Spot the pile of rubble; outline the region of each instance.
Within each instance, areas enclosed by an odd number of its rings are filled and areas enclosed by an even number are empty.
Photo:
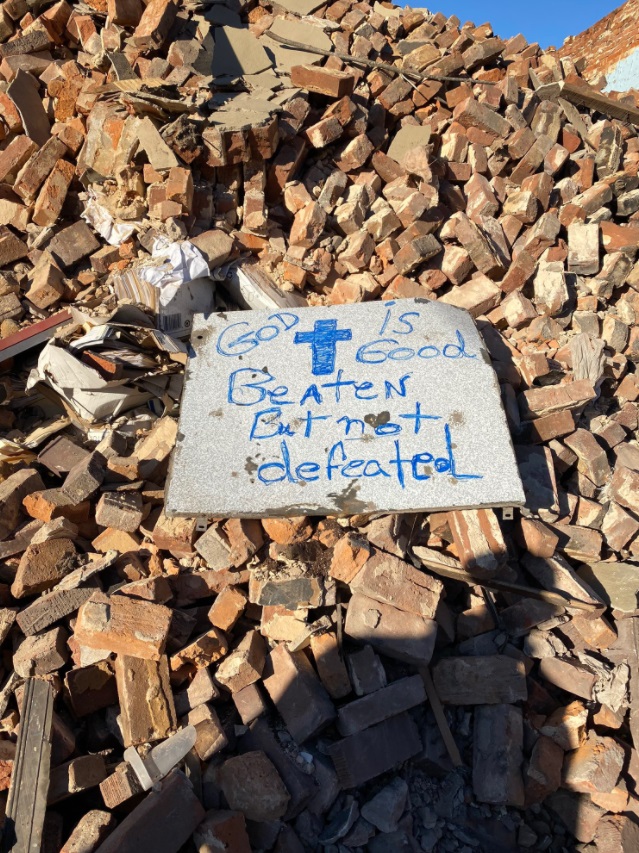
[[[43,847],[50,851],[307,850],[584,850],[609,853],[639,845],[639,603],[639,463],[638,428],[639,290],[639,98],[608,98],[579,78],[581,67],[518,37],[502,42],[489,27],[379,3],[305,0],[242,7],[168,0],[93,0],[72,6],[4,0],[0,17],[0,358],[4,359],[0,482],[1,633],[5,679],[0,695],[0,787],[6,791],[19,760],[15,743],[35,676],[53,685],[51,768]],[[162,505],[187,349],[171,332],[189,330],[189,316],[171,314],[172,300],[205,278],[204,307],[327,304],[421,296],[465,308],[478,320],[500,383],[528,502],[512,521],[489,509],[427,514],[245,520],[167,518]]]

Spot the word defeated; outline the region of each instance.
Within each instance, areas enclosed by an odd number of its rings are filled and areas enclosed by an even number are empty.
[[[432,452],[423,451],[411,454],[402,451],[400,440],[394,440],[392,452],[382,459],[372,458],[363,459],[353,458],[346,451],[344,441],[340,440],[331,446],[324,462],[305,461],[295,464],[291,461],[291,452],[285,439],[281,442],[279,459],[259,465],[256,472],[259,480],[266,485],[283,482],[294,483],[309,483],[325,479],[328,483],[339,478],[352,479],[381,477],[394,481],[403,489],[411,482],[424,482],[431,479],[434,474],[448,474],[455,480],[482,479],[482,475],[458,472],[449,424],[444,427],[446,450],[445,456],[435,457]]]

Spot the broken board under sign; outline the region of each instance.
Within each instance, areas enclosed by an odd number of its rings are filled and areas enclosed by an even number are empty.
[[[398,512],[523,505],[524,496],[497,382],[485,347],[471,316],[464,310],[428,300],[404,300],[344,306],[240,312],[195,316],[176,447],[173,454],[166,501],[166,514],[185,516],[260,517],[311,514],[338,515],[378,511]]]

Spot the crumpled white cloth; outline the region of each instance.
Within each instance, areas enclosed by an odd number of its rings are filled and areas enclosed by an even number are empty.
[[[106,208],[99,203],[94,193],[89,190],[85,203],[85,208],[80,216],[107,242],[113,246],[119,246],[131,236],[141,224],[136,222],[128,223],[117,223]]]
[[[137,277],[160,290],[160,305],[167,305],[173,298],[181,285],[199,278],[209,277],[209,269],[208,262],[198,248],[189,241],[171,242],[162,235],[154,240],[151,251],[152,257],[157,263],[152,265],[139,267],[136,271]]]

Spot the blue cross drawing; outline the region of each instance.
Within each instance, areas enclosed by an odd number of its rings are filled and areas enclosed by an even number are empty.
[[[337,320],[315,320],[313,332],[296,332],[294,339],[294,344],[311,344],[312,356],[312,372],[315,376],[332,374],[335,369],[336,345],[338,341],[352,340],[352,331],[348,329],[337,330]]]

